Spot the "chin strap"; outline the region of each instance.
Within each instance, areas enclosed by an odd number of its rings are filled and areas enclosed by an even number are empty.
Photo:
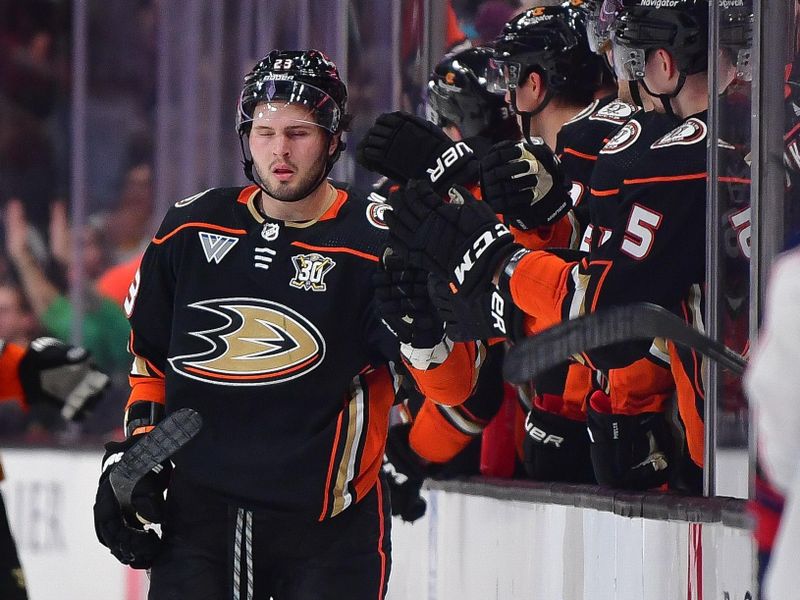
[[[544,110],[554,97],[554,94],[552,90],[547,91],[540,105],[532,111],[522,111],[518,108],[516,98],[516,88],[510,90],[510,94],[512,102],[511,105],[515,113],[521,116],[522,124],[522,132],[524,137],[528,143],[533,144],[530,133],[532,117],[533,117],[539,114]]]
[[[666,114],[671,117],[677,118],[670,101],[673,98],[677,97],[685,85],[687,77],[686,73],[682,72],[679,75],[679,80],[673,92],[668,94],[654,94],[648,87],[644,79],[639,80],[639,82],[646,92],[651,96],[659,99],[663,107]]]
[[[629,84],[629,91],[631,98],[636,105],[641,108],[644,108],[644,104],[642,99],[640,86],[638,80],[632,80],[628,82]]]

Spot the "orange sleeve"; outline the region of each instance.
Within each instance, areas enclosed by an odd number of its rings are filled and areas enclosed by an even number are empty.
[[[143,401],[156,402],[160,404],[165,404],[165,384],[163,379],[158,377],[139,377],[137,378],[130,378],[131,390],[128,401],[126,405],[126,409],[130,407],[134,402]]]
[[[576,235],[572,221],[568,218],[563,218],[552,225],[540,227],[526,231],[517,228],[513,226],[509,226],[516,242],[528,249],[533,250],[542,250],[546,248],[570,248]]]
[[[15,344],[8,343],[3,346],[0,356],[0,401],[18,401],[22,406],[27,407],[25,400],[25,395],[20,380],[18,371],[21,360],[25,353],[25,349]]]
[[[617,414],[635,415],[647,412],[664,412],[666,403],[672,398],[675,388],[675,382],[669,369],[658,365],[647,358],[643,358],[623,368],[609,370],[609,386],[612,403],[612,413]]]
[[[426,399],[414,420],[409,433],[409,445],[420,456],[427,461],[437,463],[445,463],[451,460],[457,455],[474,439],[474,435],[468,435],[452,425],[442,413],[435,404]],[[487,423],[481,423],[482,428]]]
[[[567,261],[551,253],[544,251],[533,251],[522,258],[514,271],[509,283],[511,295],[516,306],[526,314],[534,318],[539,330],[549,327],[561,322],[562,306],[568,294],[567,285],[571,270],[576,263]]]
[[[445,362],[433,368],[423,371],[414,368],[404,359],[406,366],[414,378],[421,393],[426,397],[439,404],[454,406],[463,403],[471,394],[475,385],[479,368],[485,349],[472,342],[457,342],[453,347]]]

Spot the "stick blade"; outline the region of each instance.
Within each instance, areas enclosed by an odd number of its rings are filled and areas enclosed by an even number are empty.
[[[182,408],[170,414],[166,417],[127,451],[109,473],[109,481],[124,513],[132,514],[134,510],[132,506],[132,495],[135,485],[156,466],[169,459],[199,433],[202,426],[202,419],[199,413],[190,408]]]
[[[739,375],[743,374],[746,362],[743,357],[719,342],[694,329],[663,307],[646,303],[637,303],[603,310],[563,322],[526,339],[515,345],[507,354],[504,365],[504,376],[509,382],[521,384],[537,378],[550,369],[568,360],[574,355],[625,342],[658,338],[666,338],[678,344],[697,351]]]

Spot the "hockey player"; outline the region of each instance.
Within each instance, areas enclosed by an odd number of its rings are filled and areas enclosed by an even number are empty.
[[[435,69],[429,83],[429,116],[455,140],[467,144],[475,157],[483,156],[491,145],[504,140],[517,142],[520,130],[512,126],[513,116],[500,95],[489,92],[491,65],[494,53],[486,49],[472,49],[443,60]],[[410,514],[418,515],[419,502],[410,493],[413,481],[418,487],[424,468],[412,474],[401,466],[413,464],[415,453],[436,464],[450,459],[482,430],[499,407],[502,396],[498,389],[492,398],[491,387],[485,380],[493,371],[498,382],[500,362],[496,356],[482,366],[481,394],[454,408],[423,404],[419,417],[413,424],[392,429],[387,450],[394,469],[404,470],[401,486],[407,505],[414,507]],[[591,97],[599,79],[600,62],[589,53],[576,12],[561,8],[549,8],[545,19],[535,19],[530,14],[523,24],[513,26],[514,48],[527,46],[527,57],[536,57],[540,89],[542,75],[556,70],[564,77],[573,77],[583,92],[571,92],[567,81],[558,78],[539,123],[549,123],[567,110],[572,117]],[[420,152],[421,141],[439,146],[442,136],[429,127],[423,127],[415,117],[400,112],[381,116],[359,146],[359,160],[366,167],[399,180],[424,176],[425,171],[407,166],[408,157]],[[519,242],[529,248],[562,247],[573,245],[576,239],[572,222],[566,219],[549,226],[538,216],[526,222],[527,215],[515,213],[510,227]],[[578,468],[551,461],[540,461],[548,467],[546,473],[539,473],[539,478],[585,481],[592,478],[587,454],[585,462],[589,473],[575,474]],[[478,177],[474,171],[465,166],[459,175],[463,183]],[[401,453],[409,445],[400,436],[410,431],[411,446],[416,451]],[[584,426],[576,425],[581,437],[586,438]],[[582,374],[581,385],[588,385],[589,375]],[[586,392],[581,390],[578,401],[582,403]],[[562,375],[559,384],[559,393],[564,387]],[[493,354],[501,351],[499,346],[491,350]],[[594,77],[586,82],[586,76],[591,73]]]
[[[450,343],[435,318],[404,320],[399,307],[379,298],[384,312],[378,315],[372,279],[385,245],[384,205],[368,202],[350,189],[330,183],[327,175],[345,145],[340,136],[347,129],[347,91],[334,64],[319,51],[271,51],[245,78],[237,119],[245,172],[254,186],[209,190],[175,203],[146,252],[126,305],[132,327],[132,390],[125,414],[126,441],[108,445],[95,505],[97,538],[123,563],[151,570],[150,598],[384,598],[390,566],[389,509],[385,488],[379,477],[390,406],[394,400],[396,379],[390,362],[404,360],[423,394],[441,403],[460,403],[471,393],[478,356],[474,345]],[[136,515],[123,515],[107,476],[112,463],[166,414],[190,406],[203,416],[201,432],[168,463],[146,476],[132,493]],[[142,522],[162,522],[163,538],[134,524]],[[386,260],[388,278],[396,274]]]
[[[658,102],[659,111],[630,121],[603,147],[592,180],[592,195],[603,202],[593,203],[592,223],[600,226],[593,234],[589,258],[575,262],[546,251],[530,251],[516,247],[510,234],[484,207],[462,190],[463,205],[444,204],[422,184],[410,184],[394,202],[395,211],[388,217],[394,248],[448,280],[454,294],[469,297],[484,290],[489,280],[497,284],[499,298],[512,302],[527,315],[526,328],[543,328],[567,318],[621,303],[649,301],[668,306],[694,326],[701,327],[705,243],[706,135],[705,112],[708,106],[707,70],[707,1],[679,0],[669,8],[652,6],[648,0],[626,0],[613,33],[615,69],[619,77],[637,80]],[[703,459],[701,358],[670,343],[668,349],[694,474],[687,486],[697,492]],[[610,466],[626,477],[657,482],[661,477],[659,465],[648,459],[657,431],[626,449],[613,443],[624,424],[617,423],[603,439],[593,441],[609,450]],[[546,165],[532,157],[519,159],[516,171],[508,175],[504,194],[518,202],[527,190],[529,203],[536,203],[547,186],[547,179],[533,174]],[[639,359],[648,348],[633,345],[583,359],[597,368],[617,367]],[[749,185],[742,157],[730,150],[722,156],[722,163],[732,174],[721,179],[736,194],[736,187]],[[735,70],[732,63],[722,79],[723,86],[732,80]],[[606,242],[600,243],[604,227]]]
[[[44,402],[60,407],[62,416],[68,420],[82,420],[101,398],[109,380],[108,376],[94,369],[89,353],[82,348],[71,346],[52,338],[43,337],[32,340],[27,348],[0,340],[0,402],[16,402],[25,407]],[[11,600],[27,600],[27,595],[25,580],[9,525],[3,500],[0,494],[0,598]],[[4,478],[0,469],[0,481]]]
[[[494,69],[489,76],[494,88],[503,93],[524,126],[529,127],[525,137],[544,141],[548,149],[540,148],[546,157],[554,148],[561,159],[565,181],[569,181],[572,210],[568,215],[578,240],[588,218],[583,201],[594,162],[587,159],[587,151],[583,149],[594,132],[583,126],[568,127],[596,109],[599,101],[592,101],[602,79],[602,60],[590,50],[586,33],[584,12],[570,5],[554,7],[540,7],[526,11],[508,23],[493,45],[495,54]],[[528,394],[524,444],[525,464],[530,477],[539,480],[560,480],[572,482],[595,482],[589,454],[589,439],[586,433],[586,403],[595,386],[591,372],[586,366],[566,363],[533,382],[532,393]],[[490,174],[516,156],[522,146],[509,143],[494,147],[483,164],[485,173]],[[503,205],[501,195],[487,195],[487,199],[496,210],[513,214],[528,207]],[[564,152],[565,132],[580,131],[570,136],[571,146]],[[623,120],[634,111],[629,109],[626,116],[622,111],[615,117]],[[496,182],[490,177],[483,182],[488,189]],[[598,124],[608,125],[605,117]]]
[[[392,512],[407,521],[414,521],[424,514],[425,504],[418,493],[425,478],[473,474],[478,472],[478,447],[482,431],[497,412],[503,399],[503,385],[501,373],[503,350],[502,345],[496,344],[487,350],[475,392],[462,404],[453,407],[438,404],[409,390],[403,390],[404,402],[396,408],[401,421],[390,428],[387,441],[385,469],[392,499]],[[493,53],[487,48],[471,48],[446,57],[434,69],[428,82],[427,119],[442,129],[452,141],[466,143],[478,158],[483,156],[492,145],[503,140],[519,140],[520,133],[516,118],[500,95],[488,92],[486,75]],[[541,231],[540,235],[550,240],[554,235]],[[553,232],[569,235],[565,227]]]

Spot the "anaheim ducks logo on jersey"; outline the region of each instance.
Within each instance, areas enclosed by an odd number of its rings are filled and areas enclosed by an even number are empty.
[[[367,205],[366,212],[366,216],[369,223],[379,229],[388,230],[388,227],[385,221],[385,214],[387,210],[391,210],[391,207],[385,202],[371,202]],[[372,198],[373,194],[369,196]]]
[[[590,120],[609,122],[616,125],[623,125],[640,109],[620,99],[616,99],[589,117]]]
[[[203,316],[213,315],[209,328],[187,332],[192,336],[199,338],[211,346],[206,351],[170,358],[169,362],[175,371],[187,377],[213,384],[234,386],[251,385],[268,385],[288,381],[309,373],[321,363],[325,355],[325,341],[316,327],[299,313],[280,303],[254,298],[225,298],[200,301],[188,306],[198,310],[198,322],[205,323]]]
[[[620,152],[632,146],[638,139],[642,131],[642,128],[639,122],[635,120],[630,120],[612,137],[600,151],[601,154],[612,154]]]
[[[691,118],[658,140],[651,145],[651,149],[656,149],[681,145],[691,145],[705,139],[707,134],[707,128],[704,122],[695,118]]]

